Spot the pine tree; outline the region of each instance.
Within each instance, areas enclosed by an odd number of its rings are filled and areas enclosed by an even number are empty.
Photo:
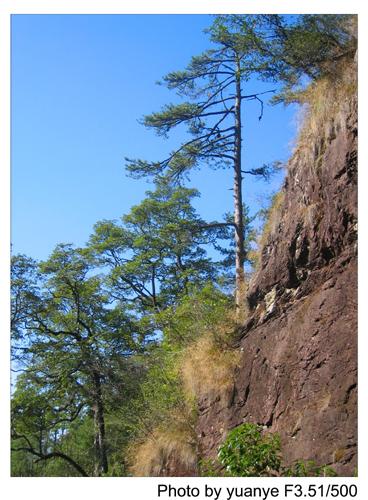
[[[254,38],[253,24],[255,19],[247,15],[247,21],[250,25],[246,32],[240,32],[232,16],[218,16],[208,31],[216,47],[198,56],[193,57],[186,70],[173,72],[164,77],[163,82],[170,89],[175,89],[179,95],[190,99],[179,104],[168,104],[160,111],[144,117],[144,125],[155,129],[159,135],[165,136],[176,126],[186,124],[193,139],[186,141],[167,158],[159,162],[127,159],[127,167],[133,176],[150,175],[158,176],[163,175],[174,181],[183,177],[192,169],[205,163],[214,168],[232,168],[233,174],[234,211],[233,221],[228,221],[227,225],[233,226],[235,243],[236,298],[236,305],[240,307],[241,300],[240,296],[245,282],[244,265],[246,258],[245,243],[245,227],[243,215],[243,197],[242,182],[244,174],[267,177],[271,174],[272,166],[268,165],[244,171],[242,164],[242,108],[246,100],[259,100],[261,107],[260,119],[263,112],[263,103],[259,94],[245,94],[243,87],[253,74],[262,69],[262,61],[258,62],[258,53]]]

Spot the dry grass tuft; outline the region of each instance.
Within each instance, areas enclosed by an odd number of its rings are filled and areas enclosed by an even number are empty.
[[[260,266],[262,257],[262,251],[265,246],[268,242],[271,235],[276,233],[281,219],[282,211],[282,207],[284,202],[285,196],[285,192],[281,190],[273,196],[271,204],[268,210],[268,214],[267,218],[264,223],[262,231],[257,240],[257,248],[252,250],[248,255],[252,262],[255,269],[258,270]]]
[[[202,397],[210,395],[218,395],[227,391],[233,386],[234,380],[234,371],[240,360],[240,352],[233,349],[226,348],[222,345],[216,342],[213,336],[203,336],[186,350],[182,359],[181,374],[185,393],[190,397],[197,400]]]
[[[300,128],[296,143],[295,153],[300,153],[309,154],[318,167],[325,148],[327,141],[331,141],[336,135],[337,130],[345,126],[342,112],[356,95],[357,91],[357,77],[356,64],[352,61],[347,62],[345,61],[336,66],[334,73],[310,84],[305,91],[300,94],[300,102],[303,106],[301,111],[300,124]]]
[[[234,312],[232,317],[233,327],[232,329],[233,333],[236,329],[236,326],[243,326],[249,316],[249,306],[247,298],[249,289],[249,285],[251,276],[246,274],[245,280],[240,286],[238,291],[239,301],[240,306],[235,309],[235,317]]]
[[[268,212],[268,216],[263,228],[263,230],[259,240],[259,247],[262,248],[267,244],[270,235],[275,233],[277,230],[280,222],[281,214],[281,209],[284,202],[285,196],[285,191],[281,190],[273,196],[271,205]]]
[[[193,430],[189,423],[183,419],[183,416],[173,415],[172,423],[165,429],[161,428],[154,430],[151,435],[142,442],[132,444],[129,451],[130,463],[130,472],[133,476],[140,477],[154,477],[167,475],[167,469],[170,463],[175,464],[175,468],[179,467],[185,470],[196,470],[198,458],[197,453],[196,437]]]

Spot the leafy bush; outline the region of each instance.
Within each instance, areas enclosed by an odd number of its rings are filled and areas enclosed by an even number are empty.
[[[150,435],[153,429],[166,423],[172,420],[172,411],[180,408],[181,412],[188,413],[189,409],[185,409],[188,403],[185,399],[182,389],[179,376],[178,359],[178,353],[171,350],[167,347],[160,346],[156,346],[145,360],[146,364],[146,372],[143,380],[140,385],[140,390],[135,400],[132,401],[128,413],[125,417],[131,425],[131,431],[132,437]]]
[[[298,460],[288,467],[281,466],[282,459],[280,437],[277,433],[265,433],[260,425],[245,423],[230,431],[224,443],[219,447],[218,460],[206,459],[200,460],[199,465],[200,475],[205,477],[222,476],[250,477],[273,476],[296,477],[333,477],[337,475],[334,469],[326,465],[318,465],[312,460]]]
[[[273,471],[279,471],[281,462],[280,445],[280,437],[276,434],[263,434],[261,426],[248,423],[245,423],[232,430],[223,444],[220,446],[218,456],[220,461],[226,468],[227,473],[232,476],[245,477],[258,477],[268,475],[272,475]]]

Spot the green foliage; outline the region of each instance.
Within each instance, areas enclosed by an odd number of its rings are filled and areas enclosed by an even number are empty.
[[[180,349],[190,344],[204,334],[216,333],[216,325],[228,316],[233,307],[233,300],[212,283],[207,283],[201,287],[191,287],[188,291],[175,306],[167,308],[161,313],[156,316],[156,320],[163,330],[163,345],[169,345],[175,349]]]
[[[281,15],[276,14],[266,15],[234,15],[217,16],[210,32],[214,41],[219,40],[227,41],[234,44],[246,53],[244,69],[246,74],[246,67],[251,66],[259,79],[276,82],[279,87],[277,94],[273,97],[272,102],[300,102],[301,93],[310,82],[328,76],[337,77],[340,70],[340,65],[354,58],[357,46],[357,17],[353,15],[325,14]]]
[[[104,439],[104,419],[110,407],[118,405],[120,390],[128,397],[129,377],[139,375],[131,360],[132,353],[140,351],[144,336],[140,331],[140,325],[121,304],[112,304],[103,287],[101,277],[93,273],[93,265],[85,250],[75,249],[70,245],[58,245],[49,259],[38,266],[39,279],[38,286],[30,279],[34,274],[24,272],[24,259],[13,259],[13,275],[17,277],[15,283],[14,306],[23,309],[14,316],[14,349],[17,354],[16,360],[27,367],[19,378],[12,400],[12,437],[15,451],[27,452],[45,463],[45,474],[56,466],[50,464],[56,459],[59,464],[64,460],[68,471],[74,467],[74,473],[80,472],[84,459],[78,464],[75,458],[76,446],[71,457],[64,452],[69,438],[62,435],[64,431],[69,436],[92,413],[97,419]],[[106,444],[94,440],[88,449],[94,449],[98,460],[106,460]],[[89,425],[93,434],[94,422],[89,418]],[[94,469],[87,460],[87,471]],[[92,463],[96,458],[90,455]],[[132,373],[128,376],[128,367]]]
[[[213,460],[211,459],[200,459],[199,462],[198,466],[199,474],[200,477],[217,477],[222,475],[221,472],[221,466]]]
[[[158,347],[151,354],[147,362],[148,365],[145,377],[140,386],[140,391],[138,396],[132,403],[133,411],[131,421],[132,423],[133,435],[142,437],[151,433],[153,429],[168,423],[172,418],[172,414],[176,411],[183,410],[186,404],[185,397],[182,390],[177,362],[179,354],[171,350],[167,347]]]
[[[199,195],[196,190],[179,186],[175,188],[161,180],[156,186],[156,190],[147,192],[147,198],[131,209],[130,213],[123,217],[121,224],[111,221],[103,221],[96,224],[94,234],[90,237],[89,250],[98,264],[109,267],[108,285],[113,291],[115,297],[125,302],[130,301],[141,305],[140,313],[159,312],[172,303],[193,285],[197,285],[211,279],[216,279],[219,273],[217,266],[206,254],[205,246],[214,243],[219,234],[219,230],[207,228],[205,223],[198,215],[192,205],[192,200]],[[222,238],[227,238],[228,234],[221,234]]]
[[[341,64],[354,58],[357,46],[356,27],[356,15],[307,15],[296,16],[290,23],[287,16],[273,15],[262,16],[262,21],[271,34],[270,41],[262,40],[262,53],[270,69],[265,75],[283,81],[283,86],[280,92],[273,98],[273,102],[299,102],[299,98],[307,83],[328,76],[334,78],[338,77]]]
[[[155,322],[164,333],[160,345],[153,346],[148,356],[143,356],[143,361],[146,365],[145,377],[140,386],[140,394],[132,404],[134,409],[132,427],[137,435],[146,435],[172,419],[173,414],[179,414],[186,415],[190,420],[194,415],[193,401],[189,400],[184,390],[181,372],[181,360],[186,354],[185,348],[189,346],[202,335],[209,335],[216,329],[216,325],[226,317],[231,309],[231,299],[210,283],[206,283],[202,288],[191,287],[188,294],[184,294],[175,306],[170,306],[163,311],[155,315]]]
[[[11,347],[12,351],[12,358],[20,363],[23,357],[23,349],[28,342],[27,336],[24,335],[24,327],[32,311],[32,306],[38,292],[41,278],[40,274],[38,270],[36,261],[24,255],[14,255],[11,260],[11,321],[12,343]]]
[[[224,442],[219,448],[218,461],[209,459],[200,461],[200,476],[221,476],[252,477],[271,476],[294,477],[333,477],[338,476],[332,467],[325,465],[318,465],[312,460],[298,460],[288,467],[281,466],[282,460],[280,438],[278,434],[264,432],[261,426],[249,423],[244,423],[229,432]]]
[[[184,120],[191,119],[200,113],[201,107],[194,103],[185,102],[177,105],[169,104],[165,106],[161,112],[152,113],[151,115],[147,115],[144,119],[144,124],[148,127],[154,127],[159,134],[160,135],[166,136],[169,131]]]
[[[80,475],[71,464],[62,459],[55,456],[53,460],[45,458],[50,453],[56,451],[72,456],[79,465],[92,474],[93,454],[93,422],[85,412],[79,412],[77,405],[62,409],[63,400],[51,385],[47,385],[44,380],[35,377],[29,369],[18,377],[16,389],[12,398],[11,412],[12,420],[12,470],[12,476],[76,476]],[[89,439],[85,440],[84,435],[88,431]]]
[[[189,448],[195,453],[195,426],[197,411],[195,395],[189,390],[185,381],[184,366],[190,356],[189,352],[193,347],[194,343],[201,338],[213,338],[213,333],[219,323],[225,321],[230,331],[232,326],[226,319],[232,309],[230,299],[209,282],[200,288],[192,286],[187,294],[183,294],[176,304],[155,315],[154,321],[163,332],[161,343],[151,348],[150,352],[142,358],[146,366],[145,378],[140,385],[139,395],[130,405],[130,415],[126,417],[131,424],[132,447],[132,471],[136,474],[148,473],[156,462],[161,460],[160,449],[155,450],[155,438],[158,446],[177,450],[181,457],[186,456]],[[219,332],[218,341],[224,345],[224,339]],[[191,436],[189,446],[187,440]]]
[[[325,465],[318,466],[313,460],[303,461],[305,460],[297,460],[292,466],[287,468],[283,468],[282,475],[286,477],[336,477],[337,475],[336,471],[332,467]]]
[[[19,475],[80,475],[82,469],[88,475],[126,474],[124,451],[133,437],[142,435],[170,420],[173,411],[192,419],[192,402],[185,399],[180,380],[178,359],[184,344],[173,333],[182,324],[187,340],[215,319],[217,305],[221,314],[229,300],[213,285],[203,286],[209,280],[216,281],[220,269],[206,256],[205,246],[214,242],[222,229],[205,227],[190,203],[197,193],[194,189],[175,188],[161,181],[157,187],[118,224],[113,221],[104,221],[98,224],[87,248],[79,249],[67,244],[58,245],[48,260],[39,264],[23,256],[13,257],[12,325],[14,358],[25,370],[18,378],[12,401],[12,447],[13,473]],[[103,450],[97,442],[95,423],[97,417],[104,436]],[[151,335],[157,335],[165,329],[161,344],[149,342]],[[109,467],[99,464],[103,453],[109,457]],[[97,275],[98,265],[103,272]]]
[[[246,477],[257,477],[270,475],[279,470],[281,462],[280,447],[280,439],[278,435],[274,434],[263,434],[262,427],[252,424],[246,423],[230,431],[224,443],[220,446],[218,456],[221,463],[226,469],[226,474],[233,476]]]

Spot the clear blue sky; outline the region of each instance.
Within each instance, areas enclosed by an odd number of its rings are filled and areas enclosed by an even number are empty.
[[[175,93],[154,83],[171,70],[184,69],[191,56],[211,47],[203,29],[211,24],[212,17],[204,15],[14,15],[12,20],[12,240],[14,253],[24,253],[38,259],[45,259],[59,242],[70,242],[82,246],[87,240],[96,221],[103,219],[116,219],[141,200],[150,186],[146,181],[129,179],[124,172],[124,157],[162,160],[182,136],[176,133],[172,140],[164,140],[137,122],[143,115],[158,110],[163,104],[176,100]],[[256,103],[248,102],[244,114],[244,167],[255,167],[269,161],[287,159],[290,153],[290,143],[295,133],[294,109],[281,107],[266,107],[263,120],[258,122],[259,108]],[[214,220],[232,209],[231,171],[211,171],[206,168],[192,176],[192,183],[203,195],[195,204],[203,217]],[[261,196],[277,189],[281,181],[280,176],[268,185],[247,179],[244,184],[245,200],[254,211]],[[246,93],[269,89],[273,85],[248,82]]]

